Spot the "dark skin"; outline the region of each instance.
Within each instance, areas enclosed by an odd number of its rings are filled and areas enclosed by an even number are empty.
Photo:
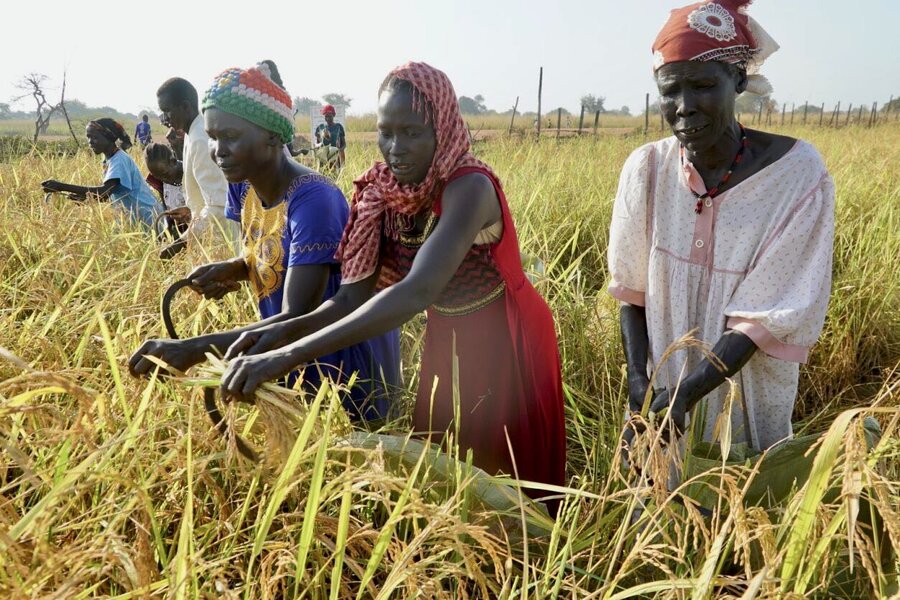
[[[163,125],[179,130],[188,131],[195,118],[199,115],[199,108],[196,103],[192,103],[182,99],[173,98],[172,94],[164,93],[157,96],[160,119]]]
[[[199,115],[198,105],[183,99],[174,98],[171,93],[164,93],[157,96],[161,123],[165,126],[184,131],[188,131],[195,118]],[[181,237],[160,251],[159,257],[166,261],[176,255],[187,247],[187,238]]]
[[[181,162],[176,159],[174,153],[167,159],[159,159],[146,162],[148,171],[154,176],[165,183],[172,185],[177,185],[181,183],[183,178],[183,166]]]
[[[735,97],[746,89],[747,77],[743,69],[717,61],[703,62],[684,61],[666,64],[656,72],[662,115],[685,150],[685,158],[694,165],[708,189],[717,185],[729,169],[740,146],[740,129],[734,115]],[[660,416],[667,410],[677,433],[683,432],[687,415],[701,399],[739,371],[758,349],[749,337],[738,331],[726,330],[710,350],[715,358],[704,358],[679,384],[676,397],[672,399],[673,389],[653,390],[649,410],[650,414]],[[649,340],[645,308],[625,303],[620,310],[620,324],[627,365],[630,411],[641,411],[650,383],[647,370]],[[725,186],[720,187],[720,193],[729,190],[784,156],[797,141],[793,138],[747,129],[748,142],[742,160]],[[629,428],[625,439],[630,439],[634,433]]]
[[[249,182],[266,208],[272,208],[284,201],[287,190],[296,177],[314,172],[284,156],[280,137],[243,119],[216,109],[208,109],[204,114],[205,126],[211,141],[211,154],[230,183]],[[221,353],[247,332],[309,313],[319,306],[325,291],[330,270],[329,265],[302,265],[288,268],[285,280],[282,310],[279,314],[245,327],[183,340],[148,340],[134,353],[129,362],[129,370],[133,376],[147,376],[157,367],[146,356],[156,356],[181,372],[203,361],[207,352]],[[249,278],[244,258],[238,258],[202,266],[188,276],[193,280],[193,290],[207,298],[218,299],[238,287],[238,283]]]
[[[315,357],[335,351],[384,333],[401,325],[434,303],[453,276],[481,229],[499,221],[502,216],[499,201],[489,179],[481,174],[472,174],[455,179],[443,193],[442,216],[416,256],[409,274],[398,283],[373,295],[377,272],[365,280],[343,286],[334,298],[309,315],[245,334],[228,351],[225,358],[231,361],[223,379],[223,393],[241,400],[252,401],[255,391],[263,382],[277,378]],[[436,145],[435,131],[422,114],[412,111],[412,97],[408,89],[383,90],[379,100],[378,115],[378,144],[385,161],[402,183],[415,183],[424,180],[433,162]]]
[[[66,183],[51,179],[43,181],[41,185],[44,192],[59,192],[66,193],[70,199],[77,201],[85,201],[89,196],[102,201],[108,201],[110,194],[119,184],[119,178],[108,180],[98,186],[83,186]],[[115,140],[110,138],[106,132],[99,126],[89,123],[86,127],[86,136],[90,149],[96,154],[102,154],[108,159],[119,150]]]

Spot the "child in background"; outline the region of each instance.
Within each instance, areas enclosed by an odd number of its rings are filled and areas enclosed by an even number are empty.
[[[190,213],[186,207],[182,187],[183,167],[181,162],[176,159],[174,151],[168,146],[158,143],[150,143],[144,150],[145,161],[149,174],[146,179],[147,183],[159,194],[164,208],[167,224],[167,228],[174,237],[179,237],[186,229],[189,223]]]
[[[109,201],[128,214],[132,221],[140,223],[148,229],[152,228],[157,215],[162,212],[162,206],[157,202],[134,161],[124,150],[133,144],[121,124],[110,118],[102,118],[88,123],[86,127],[86,135],[89,147],[96,154],[103,154],[105,158],[103,162],[104,174],[103,183],[98,186],[82,186],[64,183],[56,180],[47,180],[42,183],[43,192],[65,192],[71,200],[86,201],[90,195],[101,201]]]

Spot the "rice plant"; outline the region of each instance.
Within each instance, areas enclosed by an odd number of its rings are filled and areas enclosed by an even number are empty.
[[[524,496],[516,482],[488,477],[451,447],[447,456],[407,436],[423,322],[408,323],[403,338],[405,389],[397,418],[374,432],[355,431],[340,408],[335,388],[325,385],[315,396],[268,385],[256,407],[231,406],[225,411],[234,431],[262,450],[264,461],[250,464],[208,423],[201,400],[204,388],[214,386],[224,365],[215,359],[179,378],[136,380],[129,377],[124,362],[145,337],[164,335],[158,305],[165,288],[211,256],[198,247],[165,264],[156,260],[156,242],[125,224],[106,206],[43,198],[38,182],[57,175],[86,185],[100,180],[98,160],[84,151],[69,157],[38,150],[0,165],[0,598],[18,598],[599,598],[872,598],[896,596],[900,540],[900,302],[895,262],[900,253],[900,177],[896,169],[900,130],[892,123],[871,129],[789,129],[819,147],[835,179],[838,193],[833,294],[824,333],[803,372],[794,421],[797,434],[821,434],[810,450],[811,477],[769,508],[743,502],[759,472],[730,466],[717,472],[708,513],[689,501],[689,481],[671,491],[666,484],[671,455],[650,423],[640,475],[622,469],[618,452],[625,393],[616,304],[605,294],[607,233],[618,173],[627,154],[647,139],[637,134],[540,141],[506,136],[475,145],[476,154],[495,168],[506,186],[524,252],[544,263],[536,284],[557,317],[566,395],[569,483],[555,522]],[[254,320],[253,298],[246,289],[217,302],[187,300],[177,317],[184,331],[198,332]],[[377,156],[373,145],[353,147],[338,182],[342,189]],[[863,417],[877,418],[882,435],[874,442],[864,434]]]

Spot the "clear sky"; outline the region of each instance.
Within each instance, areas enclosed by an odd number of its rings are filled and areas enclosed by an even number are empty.
[[[342,92],[353,99],[351,114],[375,110],[377,86],[392,67],[411,59],[424,60],[448,72],[459,95],[484,95],[487,107],[506,111],[520,95],[520,110],[535,110],[538,68],[544,66],[544,107],[578,110],[581,94],[605,95],[607,109],[628,105],[634,113],[642,111],[645,92],[653,92],[650,45],[671,9],[686,4],[681,0],[570,0],[556,1],[470,0],[289,2],[282,0],[195,0],[135,2],[4,0],[0,9],[0,103],[16,95],[15,83],[25,72],[43,72],[58,82],[64,68],[68,70],[68,97],[129,112],[155,106],[155,90],[169,75],[188,77],[202,93],[216,73],[229,66],[249,66],[266,57],[276,60],[290,95],[317,98],[328,92]],[[886,102],[890,95],[900,95],[900,0],[757,0],[749,11],[782,46],[763,70],[773,84],[777,101],[818,104]],[[31,103],[16,105],[31,110]]]

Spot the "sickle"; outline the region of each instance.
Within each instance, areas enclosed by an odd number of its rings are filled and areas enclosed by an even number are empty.
[[[169,336],[173,339],[179,339],[171,315],[171,303],[175,295],[183,288],[191,286],[193,282],[188,278],[177,281],[168,288],[162,297],[161,309],[164,325]],[[222,415],[216,403],[215,390],[211,388],[204,388],[204,403],[207,414],[217,430],[223,437],[227,437],[229,427],[227,422]],[[239,453],[252,462],[259,462],[258,454],[240,436],[234,433],[235,441]]]

